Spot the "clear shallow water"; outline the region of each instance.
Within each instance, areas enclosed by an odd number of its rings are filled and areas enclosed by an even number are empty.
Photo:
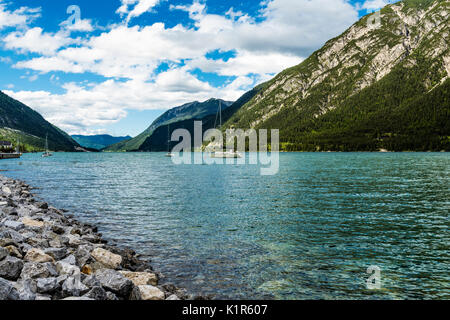
[[[19,160],[1,160],[0,174],[21,179],[40,189],[34,190],[45,200],[57,207],[68,209],[82,221],[95,223],[106,238],[130,247],[151,260],[153,266],[165,276],[164,280],[197,293],[212,294],[219,298],[253,299],[257,298],[280,299],[429,299],[450,298],[450,155],[443,153],[384,154],[374,153],[304,153],[280,154],[280,173],[275,176],[260,176],[258,166],[239,166],[175,165],[162,154],[75,154],[61,153],[42,160],[39,154],[26,154]],[[380,266],[383,289],[377,291],[366,290],[367,268],[372,265]]]

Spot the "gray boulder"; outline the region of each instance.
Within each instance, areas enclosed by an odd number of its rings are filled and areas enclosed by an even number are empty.
[[[62,286],[62,291],[64,295],[69,296],[75,297],[79,297],[85,294],[89,291],[89,288],[82,283],[79,279],[80,278],[72,277],[68,277]]]
[[[101,286],[101,284],[99,280],[93,275],[89,275],[91,276],[86,276],[83,280],[82,278],[82,283],[91,288],[99,286]]]
[[[24,265],[23,261],[17,258],[11,256],[7,256],[7,257],[0,261],[0,277],[4,278],[8,280],[12,280],[14,281],[18,279],[24,266]]]
[[[86,297],[99,301],[103,301],[107,300],[107,293],[102,287],[96,286],[97,287],[93,287],[84,297]]]
[[[19,295],[16,288],[14,287],[13,283],[2,278],[0,278],[0,299],[1,301],[8,300],[19,300]]]
[[[60,275],[64,275],[80,277],[80,268],[74,265],[72,265],[68,263],[60,261],[59,261],[56,263],[56,267]]]
[[[52,233],[53,232],[58,235],[63,235],[65,232],[65,228],[60,225],[55,225],[57,224],[51,226]]]
[[[2,247],[0,247],[0,260],[2,260],[9,255],[9,251],[6,249]]]
[[[107,291],[106,294],[106,300],[111,301],[115,301],[120,300],[114,293]]]
[[[53,263],[41,263],[29,262],[24,264],[21,275],[22,280],[23,279],[30,279],[43,278],[54,277],[58,275],[58,273]]]
[[[23,235],[16,231],[11,229],[7,229],[2,232],[0,237],[3,238],[10,239],[14,242],[18,243],[22,243],[24,240],[25,239]]]
[[[76,259],[74,255],[70,255],[65,258],[66,259],[64,259],[60,261],[68,264],[73,265],[75,266],[76,264]]]
[[[37,289],[35,280],[29,279],[25,279],[27,280],[21,280],[16,283],[16,287],[19,294],[19,299],[23,301],[32,301],[36,299],[36,295]]]
[[[73,296],[75,297],[70,297],[62,299],[62,300],[71,301],[93,301],[94,299],[86,297],[81,297]]]
[[[89,245],[82,245],[78,247],[76,252],[75,254],[78,262],[80,266],[83,266],[87,264],[92,261],[93,261],[93,259],[90,254],[93,249],[93,246]]]
[[[35,204],[38,208],[43,209],[48,209],[48,204],[44,202],[38,202]]]
[[[13,207],[6,207],[2,209],[2,212],[6,214],[8,216],[14,216],[18,215],[18,214],[17,210]]]
[[[19,221],[9,220],[5,222],[4,221],[4,226],[8,228],[12,229],[16,231],[18,231],[24,228],[26,226],[21,222]]]
[[[61,260],[65,258],[67,254],[67,249],[65,248],[48,248],[44,250],[44,252],[52,257],[57,261]]]
[[[13,246],[19,247],[19,246],[18,242],[15,241],[6,235],[5,232],[1,232],[0,230],[0,247],[6,247],[10,245],[15,245]]]
[[[108,269],[103,269],[96,271],[95,276],[104,288],[122,297],[126,297],[128,298],[134,286],[131,280],[128,279],[118,272],[114,270]]]
[[[60,285],[57,278],[55,277],[51,277],[53,278],[42,278],[38,279],[36,283],[37,285],[37,292],[40,293],[50,293],[55,291],[58,289]]]

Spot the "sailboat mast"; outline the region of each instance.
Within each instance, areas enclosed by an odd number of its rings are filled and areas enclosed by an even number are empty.
[[[222,108],[221,101],[219,101],[219,106],[220,122],[220,127],[219,127],[221,130],[222,126]]]
[[[170,123],[168,126],[168,136],[167,143],[168,153],[170,153]]]

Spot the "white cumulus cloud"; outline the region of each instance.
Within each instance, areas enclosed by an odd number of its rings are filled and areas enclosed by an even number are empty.
[[[15,49],[22,52],[31,52],[46,55],[52,55],[60,48],[69,44],[76,42],[76,41],[63,32],[51,33],[44,33],[42,28],[36,26],[35,28],[29,29],[23,32],[19,31],[8,34],[3,40],[4,44],[7,49]]]
[[[138,17],[146,12],[150,11],[159,4],[161,0],[121,0],[122,4],[116,12],[122,15],[126,15],[126,21],[127,23],[133,18]]]
[[[36,8],[22,7],[16,10],[12,11],[8,10],[6,5],[4,1],[0,0],[0,30],[4,28],[11,27],[23,27],[27,25],[27,24],[40,16],[41,8]]]
[[[31,70],[42,74],[56,72],[84,74],[89,72],[106,78],[102,83],[72,83],[64,85],[64,93],[56,94],[45,91],[7,91],[13,96],[41,112],[47,119],[71,133],[84,132],[119,121],[127,115],[127,110],[166,109],[192,101],[203,101],[212,97],[235,100],[252,87],[286,68],[296,65],[331,38],[338,35],[358,19],[358,11],[346,0],[264,0],[261,4],[260,17],[253,17],[246,13],[230,8],[222,15],[209,13],[206,3],[197,1],[185,6],[171,6],[172,10],[184,11],[194,24],[169,27],[160,22],[145,26],[128,26],[129,20],[155,9],[161,0],[121,0],[121,5],[117,12],[123,16],[125,23],[113,25],[100,34],[86,34],[84,38],[74,39],[68,30],[50,34],[39,27],[11,32],[3,40],[5,47],[20,52],[32,52],[39,55],[15,62],[15,68]],[[195,75],[199,71],[232,78],[222,85],[213,85]],[[212,52],[234,52],[233,58],[225,59],[213,58]],[[83,28],[88,32],[93,26],[88,20]],[[164,63],[170,68],[161,73],[159,67]]]

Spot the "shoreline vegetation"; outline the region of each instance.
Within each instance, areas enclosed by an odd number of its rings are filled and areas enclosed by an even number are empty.
[[[280,150],[279,153],[445,153],[450,152],[449,150],[442,150],[438,151],[434,150],[428,150],[420,151],[412,150],[396,151],[384,149],[369,151],[345,151],[331,150],[327,151],[323,150],[313,151],[292,151]],[[155,152],[137,151],[133,152],[129,151],[130,152],[108,151],[96,151],[78,152],[56,151],[51,151],[54,153],[100,153],[111,154],[118,153],[122,154],[149,153],[154,153],[163,154],[168,153],[163,151]],[[21,154],[36,154],[42,152],[24,152]],[[197,153],[195,151],[190,153]],[[271,152],[269,149],[267,152]],[[247,150],[245,153],[249,153]],[[260,153],[260,151],[257,152]],[[202,152],[205,153],[207,152]]]
[[[187,294],[186,290],[177,288],[173,284],[158,285],[159,277],[147,262],[139,260],[133,250],[121,248],[107,244],[95,226],[80,222],[71,215],[48,205],[48,203],[35,200],[31,187],[22,181],[0,176],[0,300],[175,300],[206,299]]]

